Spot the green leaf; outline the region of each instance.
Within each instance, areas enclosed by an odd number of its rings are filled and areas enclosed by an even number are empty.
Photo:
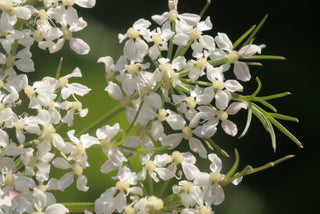
[[[254,56],[245,57],[241,57],[240,55],[239,59],[246,60],[285,60],[286,58],[282,56],[266,55],[252,55]]]
[[[241,36],[235,41],[237,42],[234,42],[233,47],[234,50],[248,35],[255,29],[256,25],[254,25]]]
[[[246,124],[244,129],[240,136],[237,138],[242,138],[247,132],[250,126],[252,118],[252,112],[251,105],[249,105],[248,108],[248,112]]]
[[[261,122],[264,126],[266,130],[270,135],[273,149],[275,152],[276,148],[276,139],[274,130],[272,125],[268,118],[265,116],[265,112],[260,110],[263,110],[258,106],[256,104],[252,103],[253,106],[252,107],[253,112],[255,115]]]
[[[303,148],[303,146],[301,142],[290,132],[280,123],[275,119],[274,118],[270,118],[270,122],[275,126],[284,134],[290,139],[294,142],[301,148]]]
[[[243,44],[242,46],[248,45],[252,40],[256,34],[260,29],[263,25],[267,19],[268,18],[268,14],[266,14],[263,18],[258,25],[247,39]]]
[[[297,118],[281,114],[275,113],[268,113],[269,116],[275,118],[283,120],[291,121],[295,122],[299,122],[299,120]]]
[[[230,157],[229,154],[216,144],[212,139],[209,138],[204,140],[206,141],[211,145],[212,145],[214,149],[215,149],[220,153],[225,156],[229,158]]]
[[[200,17],[203,17],[204,14],[208,8],[211,3],[211,0],[207,0],[207,1],[204,7],[201,11],[200,13]]]
[[[260,100],[256,100],[259,102],[270,109],[275,112],[277,112],[277,110],[274,106],[262,99],[258,99]]]

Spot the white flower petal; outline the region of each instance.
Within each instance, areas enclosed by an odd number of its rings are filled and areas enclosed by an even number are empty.
[[[252,78],[251,77],[248,65],[246,63],[237,61],[234,64],[234,69],[233,71],[237,78],[238,79],[242,81],[248,81]]]
[[[224,131],[228,134],[232,136],[235,136],[236,135],[238,130],[237,131],[237,127],[236,124],[229,120],[225,120],[223,121],[222,121],[221,125]]]
[[[77,38],[71,38],[70,41],[70,48],[78,54],[80,55],[84,55],[89,53],[90,49],[89,45],[81,39]]]

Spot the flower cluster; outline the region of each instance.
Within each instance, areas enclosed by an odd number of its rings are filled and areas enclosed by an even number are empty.
[[[83,169],[89,166],[85,149],[93,143],[89,135],[80,136],[81,144],[73,135],[73,130],[68,132],[69,140],[65,139],[57,132],[61,126],[72,127],[75,114],[85,118],[88,111],[77,98],[88,93],[90,89],[82,84],[70,82],[75,77],[82,77],[80,69],[76,68],[67,76],[47,77],[30,84],[26,73],[35,71],[30,48],[36,42],[41,49],[49,49],[50,53],[60,51],[66,39],[70,41],[70,46],[77,54],[87,54],[90,48],[83,40],[72,37],[72,32],[80,31],[88,25],[83,19],[78,17],[74,4],[88,8],[94,6],[95,0],[82,1],[72,0],[67,1],[49,0],[40,1],[14,0],[2,0],[0,4],[0,41],[1,45],[0,58],[1,69],[0,74],[0,182],[0,197],[10,196],[11,200],[7,205],[1,203],[0,213],[31,213],[35,212],[58,213],[65,213],[69,210],[61,204],[57,203],[55,197],[49,190],[65,190],[73,181],[74,174],[78,176],[77,189],[87,191],[87,178],[82,174]],[[52,165],[58,168],[66,169],[70,168],[71,172],[58,179],[50,174]]]
[[[258,168],[246,167],[238,173],[239,155],[235,149],[235,163],[229,171],[222,170],[222,162],[218,155],[230,156],[212,140],[220,125],[226,134],[235,137],[238,133],[237,125],[228,118],[243,109],[248,110],[247,124],[241,136],[248,130],[252,114],[260,120],[271,136],[273,148],[276,148],[273,125],[301,147],[301,143],[279,123],[277,119],[296,121],[293,117],[265,111],[258,103],[274,111],[275,109],[267,100],[285,96],[286,93],[262,97],[257,96],[262,84],[257,78],[258,88],[253,94],[246,96],[240,94],[244,89],[243,83],[251,79],[249,65],[261,65],[254,60],[267,59],[283,59],[282,57],[261,55],[263,45],[253,45],[253,38],[264,21],[250,29],[233,44],[225,33],[219,33],[214,37],[204,34],[213,28],[209,17],[202,19],[204,11],[200,15],[177,12],[178,0],[169,0],[169,11],[151,17],[156,28],[147,19],[139,19],[125,33],[118,36],[120,43],[124,43],[123,54],[115,63],[109,56],[99,58],[97,62],[105,64],[107,85],[105,89],[112,99],[119,100],[119,106],[81,131],[71,129],[75,116],[85,117],[88,111],[78,98],[89,93],[91,89],[84,85],[72,81],[77,77],[82,77],[80,69],[76,68],[68,75],[60,76],[61,64],[59,64],[56,77],[47,77],[30,84],[26,72],[35,71],[30,48],[36,41],[40,49],[48,49],[51,54],[61,49],[67,39],[71,48],[78,54],[87,54],[90,48],[83,40],[73,37],[72,33],[83,29],[87,24],[77,13],[74,4],[88,9],[95,5],[95,0],[1,0],[0,5],[0,24],[1,42],[0,62],[2,66],[0,76],[0,198],[9,197],[9,202],[0,201],[0,213],[69,213],[67,204],[58,203],[52,191],[63,191],[75,181],[77,190],[85,191],[89,189],[84,171],[89,166],[87,150],[100,147],[107,161],[99,168],[101,172],[110,175],[114,181],[84,212],[102,214],[122,213],[131,214],[162,213],[205,214],[214,213],[214,206],[223,202],[225,197],[223,186],[232,183],[237,186],[244,176],[268,168],[294,156],[288,156]],[[130,127],[124,131],[119,124],[107,125],[108,120],[123,110]],[[52,174],[51,165],[65,173],[59,179]],[[208,169],[199,166],[201,162],[208,162]],[[131,134],[134,128],[137,134]]]

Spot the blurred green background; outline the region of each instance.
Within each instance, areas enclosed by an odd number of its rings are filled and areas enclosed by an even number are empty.
[[[277,107],[279,112],[299,118],[300,123],[283,122],[287,128],[301,140],[305,148],[301,149],[279,132],[277,132],[277,153],[273,152],[269,136],[264,130],[263,126],[255,119],[246,137],[240,140],[223,135],[221,129],[216,138],[216,142],[232,154],[235,147],[239,150],[241,161],[240,167],[247,165],[259,166],[289,154],[295,154],[296,157],[275,167],[251,176],[245,177],[239,186],[225,186],[226,197],[225,202],[215,208],[216,213],[223,214],[235,213],[240,214],[250,214],[319,213],[317,208],[320,204],[319,166],[320,162],[320,149],[318,136],[320,119],[318,111],[319,107],[319,37],[319,5],[319,0],[292,1],[267,0],[263,1],[245,0],[214,0],[205,15],[211,17],[213,24],[213,30],[208,33],[214,36],[219,32],[226,32],[231,40],[235,41],[239,36],[253,25],[258,23],[265,14],[269,14],[269,18],[262,29],[256,37],[255,44],[265,43],[267,47],[262,52],[266,54],[283,55],[287,61],[264,61],[261,68],[251,68],[252,77],[258,76],[262,80],[263,86],[261,95],[290,91],[293,95],[271,102]],[[96,8],[90,9],[79,9],[79,15],[88,21],[88,27],[83,31],[73,35],[83,39],[91,45],[91,53],[86,56],[78,56],[66,47],[59,53],[50,55],[35,48],[34,57],[36,64],[36,72],[31,75],[35,79],[48,75],[55,75],[56,68],[60,57],[64,57],[62,75],[70,73],[76,66],[80,68],[83,74],[81,82],[93,89],[87,97],[82,99],[83,105],[89,108],[88,116],[75,121],[74,129],[80,129],[103,115],[113,108],[117,103],[108,98],[104,89],[106,85],[104,77],[104,65],[95,63],[99,57],[109,55],[117,60],[122,50],[122,45],[118,43],[117,33],[124,33],[137,19],[142,18],[150,19],[152,15],[167,11],[167,0],[125,0],[121,1],[97,0]],[[110,185],[110,181],[106,175],[99,174],[99,168],[105,160],[104,156],[100,151],[96,150],[90,152],[89,162],[93,167],[85,171],[89,179],[90,190],[86,193],[67,190],[63,193],[57,193],[58,201],[93,201]],[[179,0],[178,12],[199,13],[204,5],[205,0]],[[240,130],[244,127],[245,114],[240,112],[238,120],[231,118],[237,123]],[[124,129],[128,125],[122,116],[115,118],[111,123],[120,122]],[[245,84],[246,92],[251,93],[257,85],[253,82]],[[235,158],[233,154],[230,160],[223,159],[225,171]]]

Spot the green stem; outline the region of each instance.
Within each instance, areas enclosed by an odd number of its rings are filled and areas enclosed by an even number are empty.
[[[83,212],[85,209],[89,211],[94,211],[94,203],[92,202],[74,202],[70,203],[61,203],[67,208],[68,208],[70,213],[75,212]]]
[[[87,127],[77,133],[76,136],[77,137],[81,136],[82,134],[89,133],[96,129],[105,124],[114,117],[118,114],[124,110],[125,109],[119,106],[116,106],[115,108],[110,111],[109,111],[103,116],[99,119],[92,123]]]
[[[207,1],[204,7],[201,11],[200,13],[200,17],[203,17],[204,13],[206,12],[208,8],[211,3],[211,0],[207,0]]]
[[[244,57],[239,57],[239,59],[244,60],[258,60],[256,59],[261,60],[285,60],[286,58],[282,56],[265,55],[264,55],[252,55],[254,56]]]
[[[138,117],[143,105],[144,101],[143,99],[140,104],[139,108],[134,118],[126,132],[127,135],[129,132],[133,127]]]
[[[169,48],[167,54],[167,58],[171,60],[173,48],[173,36],[170,40],[169,44]],[[171,31],[174,32],[175,32],[175,28],[176,24],[174,20],[172,23]]]
[[[181,81],[185,83],[192,84],[200,85],[204,86],[208,86],[208,87],[212,86],[212,83],[211,82],[199,81],[191,81],[190,79],[180,78]]]

